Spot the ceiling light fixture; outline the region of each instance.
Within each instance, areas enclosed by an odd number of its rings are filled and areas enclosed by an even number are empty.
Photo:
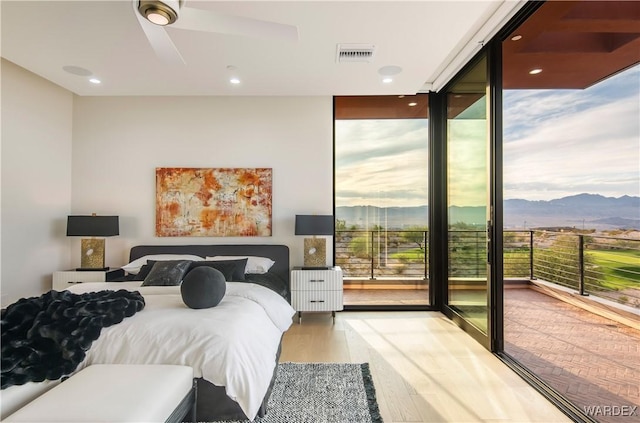
[[[178,16],[175,10],[163,2],[156,0],[140,0],[138,7],[140,14],[152,23],[158,25],[163,26],[171,24],[176,21]]]
[[[240,84],[240,82],[241,82],[239,78],[233,77],[230,79],[230,83],[233,84]]]
[[[408,106],[413,107],[417,106],[418,103],[414,102],[410,102],[409,104],[408,102]]]
[[[393,78],[389,77],[386,77],[382,79],[382,82],[386,84],[393,82]]]
[[[511,38],[512,41],[517,41],[522,39],[523,38],[522,35],[516,35],[512,37]]]
[[[99,79],[95,78],[90,78],[89,81],[90,82],[97,85],[98,84],[102,83],[101,82]]]
[[[531,70],[530,69],[529,74],[533,75],[538,74],[542,72],[542,69],[540,68],[536,68]]]

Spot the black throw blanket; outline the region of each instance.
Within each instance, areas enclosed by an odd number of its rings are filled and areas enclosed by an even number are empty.
[[[99,337],[102,329],[121,322],[125,317],[129,317],[145,307],[144,299],[140,293],[123,290],[117,291],[105,291],[77,294],[67,291],[50,291],[42,296],[21,299],[1,311],[1,389],[14,385],[21,385],[31,381],[40,382],[46,379],[56,380],[73,372],[83,360],[93,341]]]

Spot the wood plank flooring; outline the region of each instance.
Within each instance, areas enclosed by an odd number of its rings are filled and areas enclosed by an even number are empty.
[[[303,313],[302,324],[294,323],[284,336],[281,362],[369,362],[372,373],[381,414],[385,423],[404,422],[451,422],[455,423],[498,422],[537,422],[552,423],[571,422],[568,418],[499,360],[439,312],[338,312],[333,325],[330,313]]]
[[[344,289],[344,304],[347,305],[429,305],[429,291],[425,289]]]

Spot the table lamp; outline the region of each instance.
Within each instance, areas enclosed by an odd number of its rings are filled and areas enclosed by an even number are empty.
[[[296,215],[295,224],[295,235],[313,235],[313,238],[304,238],[304,265],[303,269],[325,269],[329,268],[326,263],[326,238],[316,238],[317,235],[334,235],[334,219],[332,215]]]
[[[119,223],[118,216],[98,216],[94,214],[93,215],[73,216],[68,216],[67,225],[67,236],[77,236],[90,237],[81,239],[81,267],[75,270],[109,270],[105,265],[105,241],[104,237],[114,236],[119,235]]]

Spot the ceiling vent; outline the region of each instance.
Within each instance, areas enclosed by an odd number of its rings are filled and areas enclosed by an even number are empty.
[[[358,62],[365,63],[369,63],[373,61],[375,50],[375,46],[372,44],[337,44],[337,56],[336,61],[339,63]]]

